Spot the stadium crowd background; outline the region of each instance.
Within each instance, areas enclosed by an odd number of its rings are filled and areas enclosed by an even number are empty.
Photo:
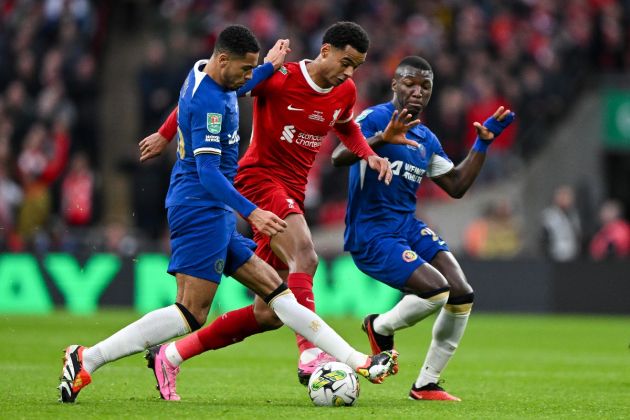
[[[579,94],[602,72],[620,73],[630,71],[630,2],[607,0],[513,0],[389,1],[323,0],[287,1],[185,0],[100,2],[84,0],[7,1],[0,4],[0,251],[59,251],[78,252],[109,251],[130,255],[143,250],[168,250],[163,200],[174,155],[170,153],[143,167],[133,158],[118,162],[115,169],[127,174],[130,186],[131,223],[113,219],[105,212],[103,186],[109,181],[102,170],[110,142],[125,142],[132,156],[138,140],[156,130],[175,104],[181,82],[195,60],[208,57],[216,36],[227,22],[248,25],[260,40],[264,52],[280,37],[291,38],[290,60],[316,57],[324,28],[338,20],[354,20],[367,29],[372,41],[366,62],[355,75],[359,96],[356,111],[389,99],[391,75],[402,56],[422,55],[432,63],[436,77],[433,98],[422,120],[437,134],[450,157],[457,163],[466,155],[474,139],[473,121],[482,121],[502,104],[518,112],[518,121],[492,148],[476,190],[501,180],[536,157],[548,139],[547,133],[564,117]],[[112,25],[123,25],[129,37],[150,34],[137,73],[139,130],[134,138],[105,138],[102,134],[102,79]],[[630,230],[619,202],[609,201],[602,206],[602,220],[580,220],[579,210],[562,211],[557,215],[567,214],[569,234],[578,245],[570,260],[589,253],[596,259],[611,255],[630,256]],[[519,226],[513,204],[504,199],[490,204],[486,212],[463,233],[464,251],[477,258],[510,257],[521,253]],[[324,144],[309,180],[307,217],[314,228],[344,224],[346,170],[333,168],[328,161],[337,140],[331,137]],[[424,182],[421,200],[446,200],[445,196],[429,181]],[[249,111],[244,103],[241,120],[242,148],[247,146],[251,124]],[[541,218],[541,243],[549,244],[554,233],[543,223],[553,212]],[[568,185],[570,199],[554,198],[555,206],[574,208],[573,188]],[[115,23],[111,17],[115,6],[124,19]],[[557,259],[553,252],[543,253]]]

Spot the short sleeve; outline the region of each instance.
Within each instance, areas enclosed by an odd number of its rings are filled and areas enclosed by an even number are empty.
[[[349,79],[345,82],[350,84],[347,95],[349,99],[349,103],[347,107],[343,109],[339,116],[336,119],[335,124],[341,124],[349,122],[353,117],[353,112],[357,97],[356,87],[352,79]]]
[[[192,101],[191,120],[192,149],[195,156],[202,153],[209,153],[217,155],[221,155],[221,151],[220,132],[224,123],[225,109],[225,102],[223,98],[219,98],[215,92],[197,92]]]
[[[431,157],[427,169],[427,175],[430,177],[438,177],[447,173],[454,167],[453,163],[444,151],[437,137],[432,133],[430,133],[431,137],[430,148],[431,146]]]

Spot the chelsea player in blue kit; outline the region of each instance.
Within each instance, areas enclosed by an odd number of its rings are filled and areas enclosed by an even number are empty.
[[[251,76],[258,60],[259,45],[253,34],[244,26],[230,25],[219,34],[211,59],[196,63],[184,83],[180,93],[178,121],[178,157],[172,172],[171,183],[166,200],[172,252],[168,272],[177,278],[176,304],[153,311],[92,347],[73,345],[66,348],[60,386],[60,401],[66,403],[74,402],[81,389],[88,385],[95,370],[107,363],[200,328],[205,322],[215,294],[223,274],[231,275],[264,299],[283,323],[370,380],[380,382],[396,368],[396,352],[390,350],[371,357],[355,350],[313,312],[300,305],[276,271],[253,253],[254,243],[235,231],[236,218],[231,209],[238,212],[263,233],[272,236],[286,229],[286,223],[273,213],[260,209],[236,191],[232,183],[237,168],[238,148],[238,115],[237,94],[251,89],[256,82],[271,74],[273,67],[267,64],[258,69],[255,81]],[[175,379],[178,368],[170,365],[167,353],[157,379],[162,397],[170,400],[179,399],[177,395],[163,395],[162,389],[175,393],[175,388],[167,383]],[[275,44],[283,58],[288,50],[288,40]]]
[[[474,123],[478,137],[468,156],[456,167],[444,152],[437,137],[417,119],[429,102],[433,86],[433,72],[428,62],[421,57],[413,56],[404,58],[397,67],[392,83],[393,101],[366,109],[356,119],[369,143],[380,156],[390,159],[393,176],[390,186],[377,182],[376,178],[355,155],[341,145],[333,152],[333,165],[351,165],[344,248],[350,252],[357,267],[369,276],[404,292],[404,298],[387,313],[368,315],[361,326],[368,336],[372,350],[377,353],[394,347],[393,335],[395,331],[414,325],[431,314],[439,312],[433,328],[433,339],[417,380],[412,386],[409,397],[418,400],[438,400],[461,401],[445,391],[438,384],[440,375],[457,348],[465,330],[474,299],[473,290],[446,243],[422,221],[415,218],[416,194],[423,177],[428,176],[452,197],[459,198],[466,192],[480,171],[489,145],[514,118],[514,113],[501,107],[483,124]],[[417,142],[415,146],[384,142],[383,132],[389,133],[387,138],[399,139],[396,133],[406,133],[406,137]]]

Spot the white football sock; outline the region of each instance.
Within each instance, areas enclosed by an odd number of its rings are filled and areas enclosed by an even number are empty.
[[[412,294],[406,295],[389,311],[376,317],[373,324],[375,332],[382,335],[391,336],[397,330],[412,326],[423,319],[440,309],[446,302],[449,295],[447,291],[427,299],[424,299]]]
[[[83,351],[83,366],[90,374],[105,364],[129,355],[140,352],[147,348],[191,331],[183,315],[175,304],[151,312],[97,344]]]
[[[469,317],[472,304],[466,304],[464,305],[446,305],[440,312],[433,326],[433,338],[424,363],[415,384],[418,388],[431,383],[437,383],[441,373],[456,350],[463,336]],[[451,312],[454,310],[459,312]]]
[[[284,324],[330,355],[354,369],[364,365],[369,357],[355,350],[327,324],[317,315],[308,309],[298,303],[293,294],[288,291],[279,295],[272,300],[269,305],[274,311]]]
[[[167,346],[165,349],[165,356],[172,366],[176,367],[180,365],[183,361],[183,359],[179,353],[176,346],[175,342],[170,342],[172,343],[167,344]]]

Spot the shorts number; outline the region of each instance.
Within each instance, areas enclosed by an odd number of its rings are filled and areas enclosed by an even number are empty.
[[[426,227],[421,230],[421,235],[424,236],[431,236],[433,241],[438,241],[439,239],[438,235],[429,228],[427,227]]]

